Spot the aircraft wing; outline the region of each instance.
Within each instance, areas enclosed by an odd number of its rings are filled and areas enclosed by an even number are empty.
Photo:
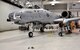
[[[62,18],[56,19],[55,18],[54,23],[61,23],[59,22],[68,23],[66,22],[71,21],[80,20],[80,17],[77,17],[73,18]]]
[[[63,22],[64,23],[68,23],[66,22],[71,21],[80,20],[80,17],[76,17],[74,18],[65,19]]]
[[[64,21],[66,19],[64,18],[58,18],[60,19],[55,19],[54,22],[54,24],[57,24]]]

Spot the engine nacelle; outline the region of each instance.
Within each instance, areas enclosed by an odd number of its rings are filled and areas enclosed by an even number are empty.
[[[71,18],[72,16],[71,11],[63,11],[61,15],[62,15],[62,18]]]

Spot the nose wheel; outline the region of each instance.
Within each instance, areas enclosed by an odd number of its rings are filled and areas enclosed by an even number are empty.
[[[29,32],[28,35],[31,39],[33,36],[33,32]]]

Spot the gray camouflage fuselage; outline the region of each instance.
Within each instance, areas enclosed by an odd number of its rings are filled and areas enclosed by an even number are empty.
[[[16,11],[9,14],[9,19],[12,21],[14,21],[14,23],[19,24],[24,24],[32,22],[36,22],[45,23],[53,23],[55,19],[58,19],[60,17],[58,15],[54,14],[53,13],[43,9],[21,9],[20,11]]]

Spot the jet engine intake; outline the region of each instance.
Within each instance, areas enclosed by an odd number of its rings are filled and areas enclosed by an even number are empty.
[[[71,18],[72,16],[71,11],[63,11],[61,15],[63,19],[64,18]]]

